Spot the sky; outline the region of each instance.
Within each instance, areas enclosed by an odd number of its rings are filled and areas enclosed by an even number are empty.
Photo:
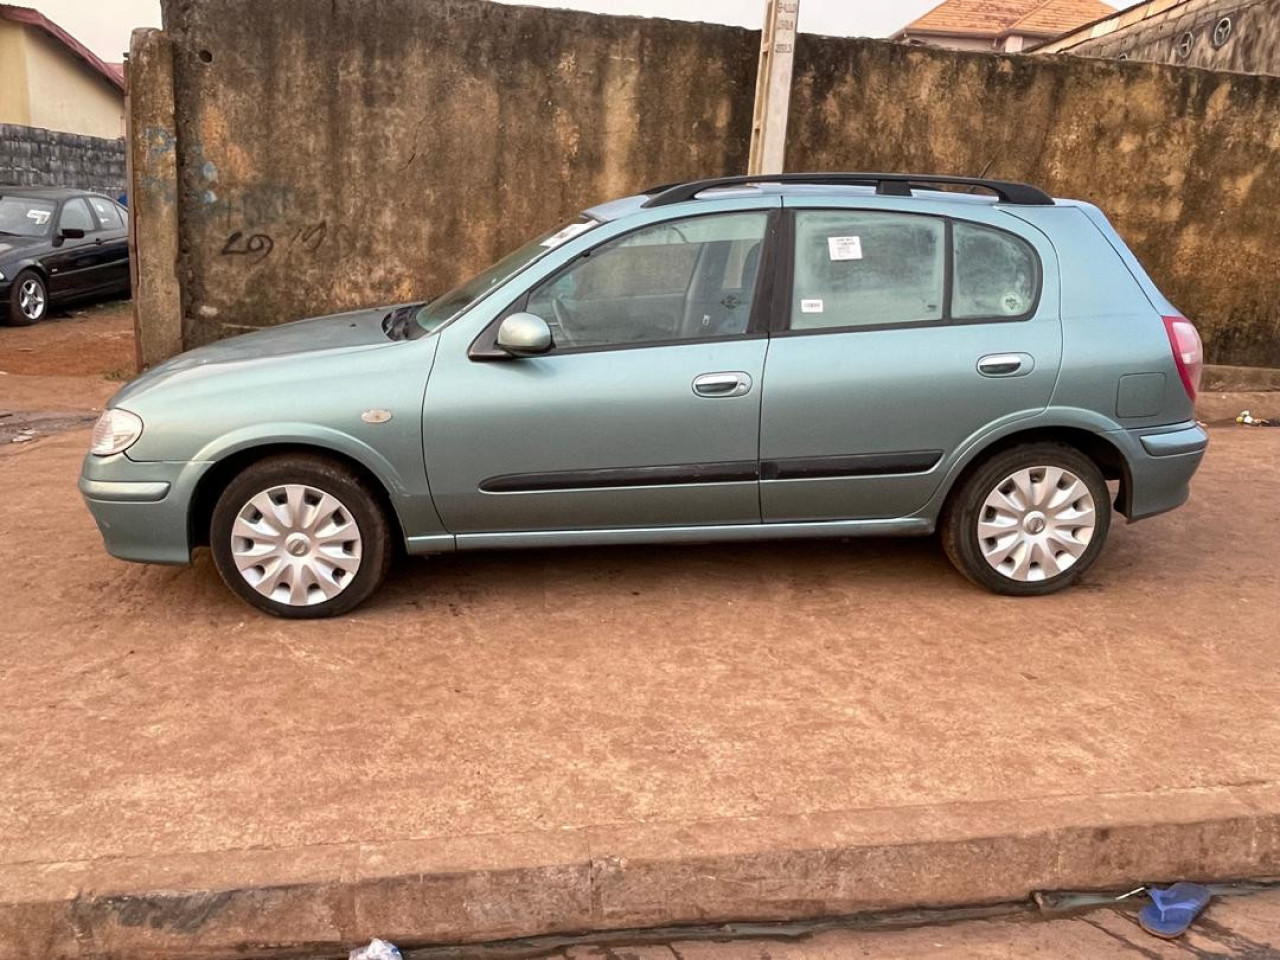
[[[86,45],[106,61],[119,62],[128,46],[130,31],[136,27],[160,26],[159,0],[9,0],[21,5],[35,7]],[[939,0],[801,0],[800,29],[805,32],[845,36],[886,36],[934,6]],[[603,13],[626,14],[717,22],[760,28],[766,0],[518,0],[528,5],[580,9]]]

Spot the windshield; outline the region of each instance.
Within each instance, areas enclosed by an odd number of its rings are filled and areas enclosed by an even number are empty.
[[[47,234],[56,205],[49,201],[10,196],[0,197],[0,233],[14,236],[41,237]]]
[[[418,313],[417,320],[423,335],[434,331],[481,299],[490,291],[560,246],[598,225],[598,221],[583,217],[548,233],[513,252],[470,280],[424,306]]]

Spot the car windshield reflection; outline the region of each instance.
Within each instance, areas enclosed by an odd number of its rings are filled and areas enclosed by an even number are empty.
[[[0,233],[12,236],[33,237],[42,237],[47,234],[56,207],[54,203],[42,200],[11,196],[0,197]]]

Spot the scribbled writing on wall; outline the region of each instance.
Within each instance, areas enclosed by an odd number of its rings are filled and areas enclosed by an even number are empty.
[[[244,258],[252,265],[256,265],[268,259],[277,248],[277,241],[270,233],[236,230],[227,237],[220,251],[222,256]],[[285,257],[290,257],[296,254],[307,255],[316,255],[327,242],[334,243],[340,238],[342,230],[332,230],[326,219],[294,229],[285,242]]]

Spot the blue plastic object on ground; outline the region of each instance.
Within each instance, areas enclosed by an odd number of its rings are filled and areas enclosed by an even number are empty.
[[[1155,936],[1167,939],[1173,939],[1181,936],[1210,901],[1212,892],[1206,887],[1195,883],[1179,882],[1166,889],[1152,888],[1148,892],[1152,902],[1141,909],[1138,915],[1139,924],[1147,932]]]

